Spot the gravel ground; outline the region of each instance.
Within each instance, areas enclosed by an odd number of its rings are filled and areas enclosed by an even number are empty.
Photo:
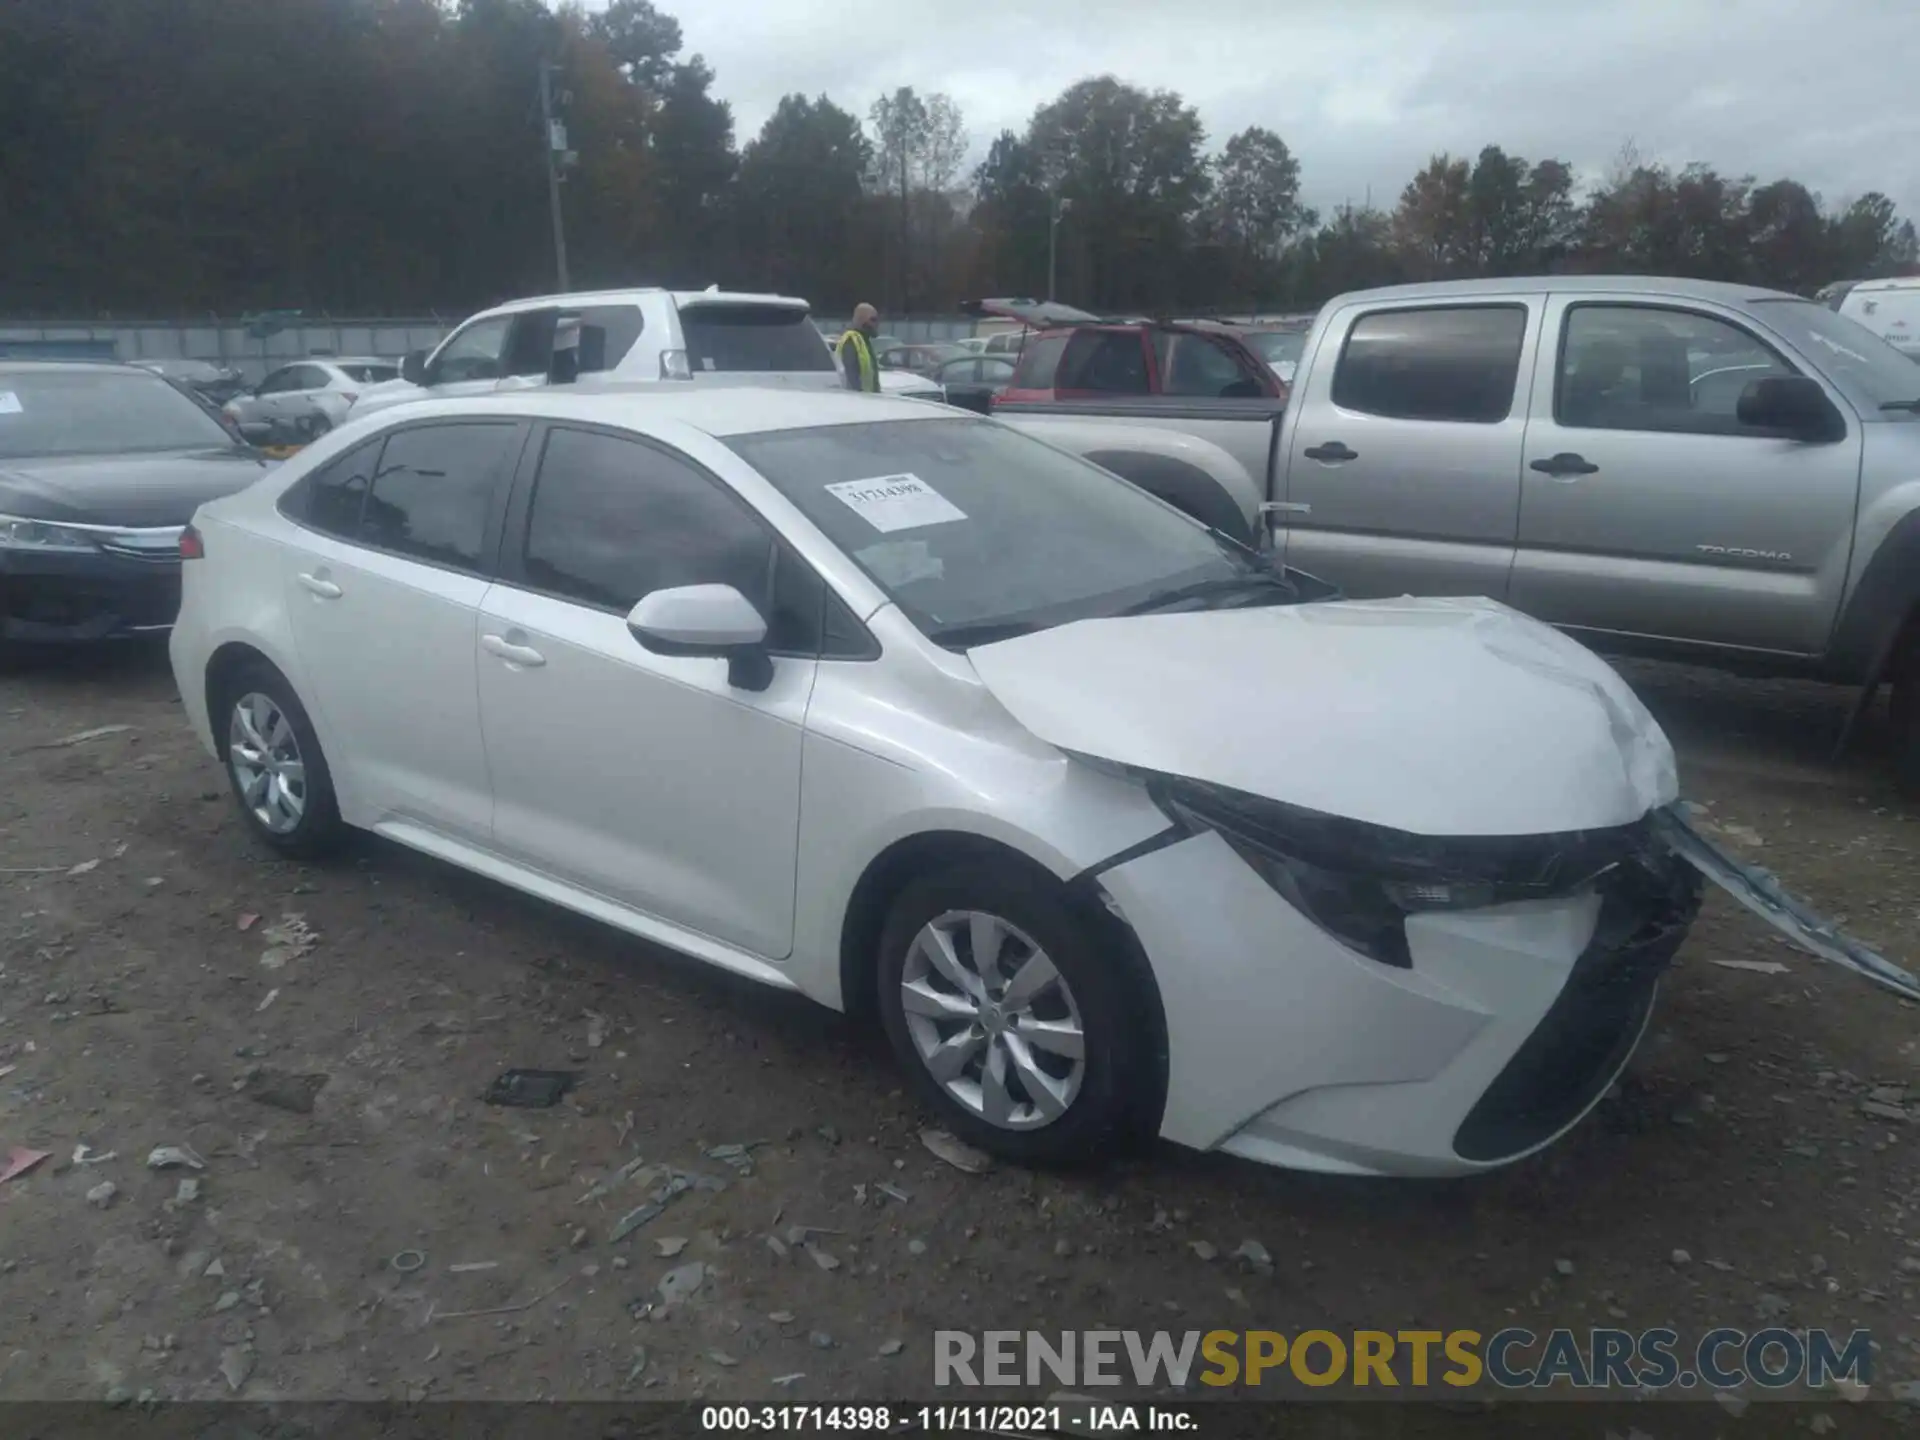
[[[186,733],[163,656],[133,651],[0,680],[0,1144],[53,1152],[36,1170],[0,1185],[0,1400],[151,1393],[160,1398],[904,1397],[930,1394],[934,1328],[1650,1327],[1868,1326],[1880,1341],[1876,1388],[1920,1373],[1918,1138],[1888,1105],[1920,1090],[1912,1008],[1795,950],[1713,895],[1625,1082],[1585,1125],[1542,1157],[1466,1183],[1364,1182],[1295,1175],[1159,1147],[1093,1174],[959,1173],[921,1147],[918,1114],[876,1044],[827,1012],[743,984],[413,854],[370,840],[323,869],[272,861],[243,835],[219,774]],[[1628,673],[1680,744],[1686,785],[1728,841],[1895,959],[1920,958],[1914,827],[1867,755],[1836,768],[1824,756],[1847,704],[1841,692],[1639,664]],[[508,1066],[580,1069],[585,1083],[553,1110],[490,1108],[480,1094]],[[672,1174],[648,1169],[595,1198],[588,1187],[635,1159],[704,1178],[627,1239],[612,1240],[614,1224]],[[187,1146],[206,1168],[149,1169],[149,1151]],[[1271,1253],[1270,1267],[1228,1257],[1248,1239]],[[1784,974],[1723,968],[1728,960],[1781,962]],[[697,1289],[663,1306],[666,1274]]]

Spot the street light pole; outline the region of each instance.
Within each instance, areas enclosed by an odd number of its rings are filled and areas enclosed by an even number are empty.
[[[543,142],[551,221],[557,266],[558,288],[563,292],[570,289],[569,271],[559,184],[559,157],[566,149],[564,134],[553,115],[551,73],[555,67],[548,61],[540,64],[539,79]]]
[[[1049,230],[1049,251],[1046,298],[1050,303],[1055,297],[1057,270],[1057,233],[1063,216],[1070,207],[1070,200],[1065,200],[1055,194],[1052,200]]]

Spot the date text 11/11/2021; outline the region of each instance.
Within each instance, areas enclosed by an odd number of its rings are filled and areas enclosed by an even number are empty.
[[[701,1408],[702,1431],[817,1433],[885,1433],[907,1429],[927,1433],[984,1433],[1004,1435],[1046,1435],[1059,1433],[1190,1432],[1197,1429],[1197,1417],[1185,1410],[1141,1405],[1090,1402],[1080,1405],[961,1404],[924,1406],[847,1405],[709,1405]]]

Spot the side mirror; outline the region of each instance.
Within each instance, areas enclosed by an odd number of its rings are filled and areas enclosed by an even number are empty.
[[[425,364],[428,352],[423,349],[408,352],[401,361],[400,372],[403,379],[414,385],[425,385]]]
[[[742,690],[763,691],[771,684],[773,668],[765,647],[766,621],[752,603],[733,586],[721,584],[699,584],[656,590],[642,597],[630,612],[626,623],[631,634],[645,649],[661,655],[719,657],[729,661],[728,683]]]
[[[1817,382],[1804,376],[1767,377],[1749,383],[1738,400],[1737,417],[1742,425],[1778,432],[1806,442],[1827,443],[1845,438],[1845,421]]]

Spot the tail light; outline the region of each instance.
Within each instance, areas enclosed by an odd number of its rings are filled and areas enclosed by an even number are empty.
[[[204,557],[204,547],[201,535],[191,523],[183,528],[179,538],[179,553],[182,560],[196,560]]]

